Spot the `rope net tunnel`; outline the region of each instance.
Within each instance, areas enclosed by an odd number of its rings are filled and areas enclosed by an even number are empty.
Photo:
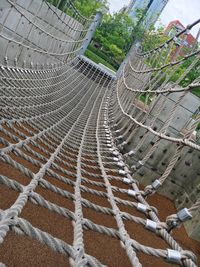
[[[195,194],[194,201],[177,212],[171,202],[156,192],[165,187],[171,174],[185,151],[192,150],[198,153],[200,147],[194,138],[194,132],[198,125],[199,117],[196,112],[189,126],[181,133],[168,133],[178,108],[189,92],[199,86],[199,76],[188,83],[188,75],[199,66],[199,49],[197,45],[185,55],[182,54],[182,43],[175,49],[179,37],[184,42],[185,32],[198,25],[199,20],[161,46],[149,52],[142,52],[138,45],[134,46],[120,77],[116,79],[104,70],[82,57],[78,56],[91,24],[95,23],[95,18],[87,19],[81,15],[70,1],[65,2],[65,14],[45,0],[1,0],[0,5],[0,79],[0,227],[0,266],[155,266],[198,266],[198,244],[188,238],[182,225],[185,221],[194,219],[199,209],[199,192]],[[153,169],[151,183],[147,182],[145,187],[138,183],[141,172],[148,166],[156,152],[163,146],[172,146],[170,157],[162,167],[161,174]],[[158,119],[171,95],[176,95],[175,102],[167,109],[167,117],[164,124],[158,123]],[[175,74],[184,66],[180,76]]]

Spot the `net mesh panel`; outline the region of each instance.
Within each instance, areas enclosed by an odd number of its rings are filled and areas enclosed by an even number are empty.
[[[149,52],[142,52],[136,44],[120,78],[115,80],[106,72],[77,56],[89,28],[94,19],[87,19],[81,15],[70,1],[66,2],[64,14],[48,2],[40,0],[3,0],[0,4],[1,12],[0,40],[1,44],[0,89],[1,102],[0,115],[0,200],[0,244],[1,266],[26,266],[26,262],[20,263],[19,257],[29,258],[33,261],[28,266],[105,266],[169,266],[173,264],[183,266],[197,266],[196,256],[190,251],[181,248],[173,236],[171,230],[193,215],[199,207],[199,199],[191,207],[160,221],[156,207],[150,204],[152,196],[168,177],[185,147],[200,150],[192,135],[197,126],[199,117],[195,116],[193,122],[183,136],[168,136],[168,130],[178,106],[189,90],[199,87],[198,76],[184,87],[180,87],[181,82],[186,81],[187,76],[199,62],[199,51],[197,46],[189,50],[187,56],[183,55],[184,33],[197,24],[197,21],[177,36],[158,48]],[[174,144],[174,151],[162,175],[151,184],[144,188],[140,186],[135,178],[138,172],[148,161],[163,141]],[[166,123],[156,130],[154,125],[166,102],[166,96],[176,91],[178,98],[169,112]],[[128,164],[129,160],[135,158],[144,143],[150,140],[150,135],[154,136],[154,142],[147,147],[143,156],[132,166]],[[135,146],[134,150],[128,151],[127,145],[136,135],[139,130],[144,133]],[[188,59],[192,59],[179,78],[173,77]],[[157,96],[164,96],[158,104]],[[177,47],[177,40],[181,40],[181,44]],[[152,117],[151,110],[157,110]],[[153,239],[156,246],[150,244]]]

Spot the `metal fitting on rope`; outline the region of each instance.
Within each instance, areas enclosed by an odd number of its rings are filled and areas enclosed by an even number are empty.
[[[154,221],[147,219],[146,222],[145,228],[153,232],[156,232],[157,228],[157,223]]]
[[[129,167],[135,171],[136,170],[136,166],[135,165],[131,165],[133,166]]]
[[[140,161],[138,161],[135,166],[136,169],[140,169],[143,165],[144,167],[144,162]]]
[[[119,154],[119,152],[117,151],[113,151],[112,153],[114,156],[118,156]]]
[[[137,206],[137,210],[142,212],[145,213],[147,212],[148,208],[147,206],[141,203],[138,203]]]
[[[166,260],[169,262],[176,263],[180,264],[181,260],[181,253],[179,251],[170,249],[167,249],[167,256]]]
[[[128,195],[131,196],[136,197],[138,193],[139,192],[129,189],[128,191]]]
[[[120,161],[122,162],[117,162],[117,165],[120,167],[124,167],[125,166],[124,162]]]
[[[135,154],[135,152],[136,151],[132,150],[128,152],[128,156],[131,156]]]
[[[134,181],[128,178],[123,178],[123,183],[128,184],[134,183],[132,182]]]
[[[115,157],[112,158],[112,159],[117,162],[119,161],[119,158]]]
[[[123,170],[119,170],[119,174],[121,175],[125,175],[127,173]]]
[[[150,185],[146,186],[144,190],[142,195],[145,197],[146,197],[153,194],[156,190],[158,188],[159,188],[160,185],[156,183],[158,182],[156,181],[154,181],[152,185]]]
[[[157,179],[151,184],[151,185],[154,190],[156,190],[162,185],[160,181]]]
[[[182,222],[184,222],[188,220],[192,219],[192,215],[187,208],[184,208],[178,212],[177,215],[178,219]]]
[[[124,170],[125,170],[127,174],[131,174],[131,173],[128,168],[127,165],[125,165]]]

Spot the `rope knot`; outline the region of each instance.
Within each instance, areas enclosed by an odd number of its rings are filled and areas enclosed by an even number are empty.
[[[172,231],[171,230],[180,226],[181,222],[177,215],[175,214],[171,215],[166,218],[166,224],[168,227],[168,232]]]
[[[145,197],[150,195],[154,195],[152,194],[156,191],[155,190],[152,186],[153,185],[150,185],[146,186],[144,190],[142,195]]]
[[[180,224],[188,220],[192,219],[192,215],[191,214],[187,208],[184,208],[180,210],[177,214],[173,214],[167,217],[166,219],[166,223],[170,228],[170,230],[174,228],[176,228],[180,226]]]

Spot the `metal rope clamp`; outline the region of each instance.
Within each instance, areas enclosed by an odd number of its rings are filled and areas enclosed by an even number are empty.
[[[127,145],[127,142],[125,141],[124,140],[121,144],[122,146]]]
[[[113,153],[111,153],[115,156],[118,156],[119,154],[119,152],[117,151],[113,151]]]
[[[123,170],[119,170],[119,174],[124,175],[127,173]]]
[[[138,203],[137,206],[137,210],[142,212],[145,213],[146,213],[148,209],[147,205],[141,204],[143,203]]]
[[[182,222],[184,222],[188,220],[192,219],[192,215],[187,208],[184,208],[178,212],[177,215],[178,219]]]
[[[126,184],[131,184],[133,181],[131,179],[127,178],[123,178],[123,182]]]
[[[140,160],[138,162],[139,167],[140,166],[144,166],[144,162]]]
[[[117,165],[120,167],[124,167],[125,166],[124,162],[117,162]]]
[[[131,196],[136,197],[137,195],[137,191],[136,191],[129,189],[128,191],[128,195]]]
[[[157,223],[154,221],[147,219],[146,222],[145,228],[153,232],[156,232],[157,228]]]
[[[134,150],[132,150],[128,152],[128,155],[131,156],[135,154]]]
[[[117,162],[119,161],[119,158],[115,157],[112,158],[112,159]]]
[[[107,139],[106,142],[108,144],[112,144],[112,141]]]
[[[153,189],[157,190],[162,184],[161,183],[157,178],[151,185]]]
[[[181,253],[179,251],[170,249],[167,249],[167,259],[165,259],[169,262],[178,263],[180,264],[181,258]]]

